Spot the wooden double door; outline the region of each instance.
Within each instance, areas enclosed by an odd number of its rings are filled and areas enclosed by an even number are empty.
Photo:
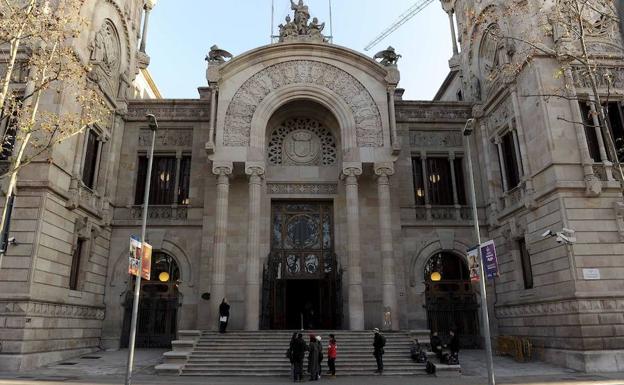
[[[334,250],[334,235],[333,206],[331,202],[317,201],[273,201],[272,206],[271,252],[264,270],[262,327],[266,329],[335,329],[340,327],[342,318],[341,275]]]

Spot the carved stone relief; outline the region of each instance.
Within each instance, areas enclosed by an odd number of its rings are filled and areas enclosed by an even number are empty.
[[[410,131],[410,145],[414,147],[463,147],[462,136],[460,132],[445,132],[443,133],[427,131]]]
[[[337,94],[350,108],[355,119],[357,141],[358,147],[383,147],[383,136],[381,118],[377,105],[368,91],[358,80],[348,73],[334,66],[320,62],[299,60],[280,63],[266,68],[257,73],[247,80],[237,91],[228,107],[225,120],[224,142],[226,146],[246,146],[250,145],[251,122],[258,105],[272,92],[282,87],[293,84],[313,84],[327,88]]]
[[[624,89],[624,68],[608,67],[601,67],[593,68],[595,80],[598,87],[614,89]],[[587,71],[584,67],[576,66],[572,66],[572,72],[575,86],[581,88],[591,88],[591,83],[589,75]]]
[[[289,119],[275,129],[272,133],[268,147],[268,155],[270,164],[277,165],[311,165],[316,166],[320,165],[327,166],[335,163],[337,155],[335,139],[329,130],[316,120],[308,118],[298,118],[294,119]]]
[[[91,52],[90,59],[93,66],[93,70],[90,74],[91,79],[99,83],[102,88],[111,96],[116,97],[119,78],[121,59],[121,46],[119,36],[111,20],[106,19],[98,32],[97,32],[91,45]]]
[[[163,146],[186,147],[191,147],[193,134],[192,130],[162,130],[156,133],[156,147]],[[151,141],[152,135],[150,130],[141,130],[139,134],[138,145],[140,147],[147,147],[151,146]]]
[[[313,183],[267,183],[267,190],[268,194],[300,194],[323,195],[329,195],[336,194],[338,189],[337,184]]]

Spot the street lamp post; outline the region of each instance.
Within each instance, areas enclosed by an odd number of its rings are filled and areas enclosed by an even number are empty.
[[[135,280],[132,314],[129,339],[127,367],[125,381],[125,385],[130,385],[132,380],[132,374],[134,357],[136,334],[141,279],[142,265],[142,254],[139,259],[138,273]],[[141,238],[141,255],[144,251],[144,246],[145,242],[149,200],[151,176],[156,135],[158,128],[158,123],[156,117],[152,114],[147,114],[149,128],[152,132],[151,145],[148,157],[148,164],[145,185],[143,204]]]
[[[488,385],[495,385],[495,378],[493,362],[491,339],[487,303],[485,279],[483,259],[480,257],[479,269],[480,275],[479,283],[481,299],[482,327],[484,335],[486,351],[486,357],[488,376]],[[473,220],[478,247],[480,247],[481,243],[475,188],[474,181],[474,177],[471,154],[470,137],[474,130],[475,120],[471,118],[467,122],[462,132],[465,138],[466,152],[466,157],[468,161],[469,181]]]

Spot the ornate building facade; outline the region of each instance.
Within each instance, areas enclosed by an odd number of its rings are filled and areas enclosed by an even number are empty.
[[[624,347],[622,235],[621,188],[602,132],[586,122],[592,107],[568,97],[548,97],[551,89],[572,80],[575,94],[592,99],[582,70],[554,55],[532,55],[530,60],[517,60],[523,46],[511,29],[521,12],[501,1],[441,1],[451,20],[454,47],[450,74],[434,101],[403,101],[397,55],[391,47],[372,58],[327,42],[321,25],[302,2],[293,5],[294,17],[280,26],[280,41],[233,57],[214,45],[208,55],[207,86],[199,88],[199,99],[132,100],[129,89],[140,69],[146,67],[145,33],[138,51],[143,1],[99,0],[84,10],[94,23],[76,47],[96,65],[93,80],[108,97],[115,115],[108,126],[95,128],[65,144],[54,153],[53,162],[32,166],[22,172],[11,231],[18,244],[9,248],[0,271],[0,368],[24,369],[100,348],[118,348],[127,345],[133,280],[127,275],[129,237],[139,233],[150,136],[145,114],[154,114],[159,120],[151,182],[147,240],[153,247],[152,280],[143,282],[137,343],[144,347],[169,346],[179,330],[217,328],[219,302],[226,297],[232,306],[231,329],[406,329],[458,330],[467,346],[479,346],[478,288],[471,283],[464,254],[474,243],[463,140],[478,149],[474,158],[478,212],[484,234],[497,242],[501,275],[488,285],[493,334],[529,337],[543,359],[586,371],[622,369]],[[613,73],[614,83],[599,83],[598,92],[610,92],[612,104],[621,90],[622,52],[617,30],[599,17],[593,23],[592,45],[601,54],[599,71]],[[568,35],[559,35],[556,3],[542,9],[532,0],[517,3],[531,10],[521,19],[527,30],[546,22],[554,28],[538,41],[558,51],[575,43]],[[559,231],[564,227],[576,230],[576,244],[562,245],[541,235],[547,230]],[[460,132],[469,118],[476,118],[477,130],[466,140]],[[610,129],[616,138],[618,128],[614,107],[609,111]],[[518,62],[514,77],[502,71]],[[552,15],[551,19],[527,18],[527,14]],[[441,281],[431,281],[433,272],[441,273]],[[552,76],[562,66],[564,76]]]

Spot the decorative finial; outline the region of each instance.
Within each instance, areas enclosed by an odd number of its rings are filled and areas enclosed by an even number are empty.
[[[226,62],[226,59],[230,59],[234,56],[227,51],[219,48],[217,45],[213,45],[205,59],[210,64],[221,64]]]
[[[319,23],[317,18],[313,18],[310,23],[310,15],[308,6],[304,4],[303,0],[299,0],[297,4],[292,0],[291,0],[291,8],[294,12],[294,20],[288,15],[285,20],[287,23],[278,25],[280,33],[279,38],[279,42],[301,41],[322,42],[327,42],[327,40],[322,33],[326,23]]]

